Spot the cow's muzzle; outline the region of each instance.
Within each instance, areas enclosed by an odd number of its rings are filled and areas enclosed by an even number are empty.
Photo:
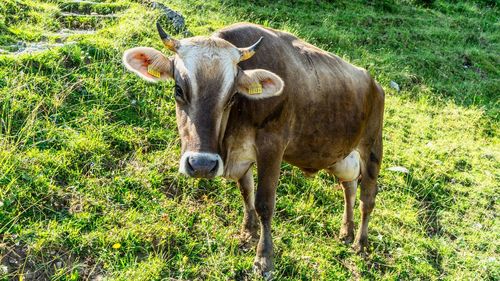
[[[191,177],[200,178],[213,178],[217,176],[221,176],[223,172],[223,163],[221,158],[218,154],[201,152],[185,152],[181,158],[179,170],[182,173]]]

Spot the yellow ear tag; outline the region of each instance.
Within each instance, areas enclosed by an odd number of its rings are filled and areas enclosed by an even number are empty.
[[[262,94],[263,88],[262,90],[262,85],[260,83],[256,82],[251,84],[248,90],[248,94],[251,95],[257,95]]]
[[[160,78],[161,75],[159,71],[153,68],[151,64],[149,65],[148,66],[147,72],[151,75],[157,78]]]

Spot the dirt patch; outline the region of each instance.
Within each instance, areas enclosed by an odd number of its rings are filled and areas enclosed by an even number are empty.
[[[104,3],[88,1],[74,1],[72,2],[67,2],[60,4],[61,11],[66,12],[85,14],[97,13],[100,14],[111,14],[125,9],[129,6],[123,4],[115,3],[110,3],[108,2]]]
[[[82,30],[94,30],[105,26],[115,21],[119,16],[115,14],[82,14],[76,13],[64,12],[58,15],[58,19],[63,29]]]
[[[59,43],[39,42],[29,43],[23,42],[19,42],[15,44],[7,46],[2,46],[0,49],[0,54],[4,53],[16,55],[20,55],[30,53],[34,53],[68,45],[76,44],[76,42],[72,41],[71,42]]]
[[[9,242],[4,243],[0,243],[0,266],[2,267],[3,273],[10,280],[24,280],[28,281],[35,280],[50,280],[53,275],[57,272],[64,272],[69,275],[76,271],[81,280],[100,280],[105,273],[101,264],[88,257],[83,260],[75,256],[68,250],[63,248],[46,250],[42,253],[34,253],[25,243],[12,241],[17,238],[13,236],[6,237],[5,235],[0,240]]]

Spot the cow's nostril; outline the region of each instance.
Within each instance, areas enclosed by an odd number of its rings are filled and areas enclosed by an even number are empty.
[[[214,161],[213,167],[210,171],[210,173],[216,173],[218,168],[218,161]]]
[[[186,162],[186,167],[188,172],[191,174],[195,172],[195,170],[192,165],[191,163],[191,159],[189,157]]]

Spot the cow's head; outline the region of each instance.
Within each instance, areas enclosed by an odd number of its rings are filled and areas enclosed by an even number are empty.
[[[138,47],[127,50],[123,56],[123,61],[127,69],[135,73],[140,77],[150,82],[157,82],[174,78],[177,122],[182,144],[182,154],[179,171],[184,174],[194,177],[210,178],[222,175],[224,170],[224,165],[219,153],[219,145],[224,134],[228,116],[235,94],[254,100],[263,99],[281,94],[284,84],[281,78],[273,73],[262,69],[242,70],[238,67],[238,63],[252,57],[261,42],[262,38],[253,45],[246,48],[238,48],[227,41],[216,37],[196,37],[179,40],[173,39],[165,33],[159,24],[157,24],[158,31],[165,46],[176,54],[171,57],[167,57],[158,50],[147,47]]]

